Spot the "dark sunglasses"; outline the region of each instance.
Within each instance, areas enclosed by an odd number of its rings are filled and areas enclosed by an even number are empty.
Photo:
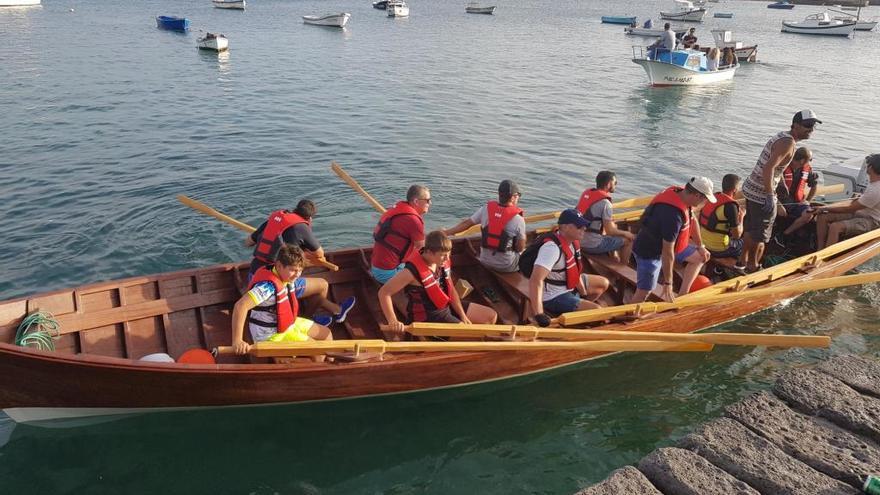
[[[814,122],[807,123],[803,122],[801,122],[800,125],[805,128],[812,129],[813,129],[816,123]]]

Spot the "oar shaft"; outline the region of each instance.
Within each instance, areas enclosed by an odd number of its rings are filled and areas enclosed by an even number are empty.
[[[331,162],[331,169],[345,182],[353,189],[357,192],[374,208],[380,213],[385,213],[386,209],[374,198],[354,179],[340,166],[335,162]]]

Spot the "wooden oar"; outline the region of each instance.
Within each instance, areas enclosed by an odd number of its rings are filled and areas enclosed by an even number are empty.
[[[176,198],[183,204],[205,214],[227,223],[239,229],[248,233],[256,232],[256,228],[242,222],[219,212],[203,203],[183,195],[177,195]],[[307,264],[313,264],[324,267],[333,271],[338,271],[340,267],[324,259],[313,260],[306,259]]]
[[[658,303],[647,302],[565,313],[558,318],[558,322],[564,326],[569,326],[591,322],[602,321],[619,316],[638,315],[734,301],[744,299],[768,296],[781,296],[794,293],[803,293],[809,291],[880,282],[880,272],[869,273],[834,277],[796,282],[775,287],[748,289],[742,291],[708,296],[698,299],[678,299],[673,303],[663,302]]]
[[[831,337],[823,336],[734,333],[699,333],[689,334],[654,332],[559,329],[520,325],[462,324],[434,323],[417,322],[412,324],[409,333],[420,336],[471,337],[484,337],[488,336],[556,339],[570,341],[618,340],[651,340],[667,342],[701,342],[719,345],[738,345],[825,348],[830,347]]]
[[[386,209],[374,198],[369,193],[339,165],[335,162],[331,162],[331,169],[345,182],[353,189],[364,197],[364,199],[380,213],[385,213]]]
[[[701,342],[662,342],[646,340],[563,342],[389,342],[381,340],[349,340],[315,341],[283,343],[260,342],[251,346],[250,354],[257,357],[276,357],[321,355],[332,352],[465,352],[504,351],[572,351],[619,352],[661,352],[665,351],[686,352],[706,352],[712,350],[713,345]],[[217,347],[218,354],[232,354],[232,347],[228,346]]]

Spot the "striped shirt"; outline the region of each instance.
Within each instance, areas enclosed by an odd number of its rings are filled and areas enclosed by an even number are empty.
[[[774,171],[771,191],[765,191],[764,186],[763,173],[763,169],[769,160],[772,152],[772,148],[775,143],[781,139],[793,139],[789,131],[783,131],[770,138],[765,145],[753,170],[742,186],[742,192],[745,198],[756,203],[763,204],[765,199],[768,194],[775,194],[775,190],[782,176],[783,171],[789,165],[790,161],[778,164]]]

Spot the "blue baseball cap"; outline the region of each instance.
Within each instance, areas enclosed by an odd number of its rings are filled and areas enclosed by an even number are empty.
[[[582,215],[575,209],[567,209],[562,211],[558,219],[558,225],[568,224],[572,224],[579,228],[586,227],[590,226],[590,222],[582,217]]]

